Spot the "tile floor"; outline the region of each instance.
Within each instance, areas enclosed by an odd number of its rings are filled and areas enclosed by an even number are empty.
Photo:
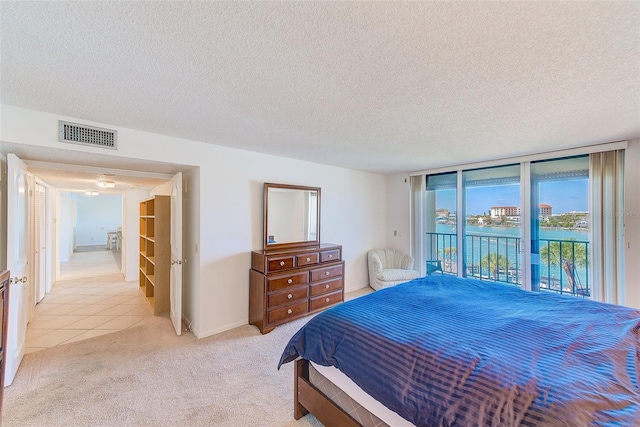
[[[169,321],[167,316],[154,316],[139,288],[138,282],[125,282],[115,257],[120,255],[119,252],[101,249],[96,251],[74,253],[69,262],[61,264],[61,276],[52,289],[34,309],[34,315],[27,328],[25,353],[36,351],[126,329],[151,322]],[[374,291],[368,287],[345,295],[346,301]]]
[[[34,315],[27,327],[25,354],[31,352],[118,331],[151,322],[167,321],[166,317],[154,316],[138,286],[138,282],[125,282],[112,251],[102,250],[93,252],[78,252],[73,254],[69,262],[61,264],[61,280],[55,283],[52,289],[34,309]]]

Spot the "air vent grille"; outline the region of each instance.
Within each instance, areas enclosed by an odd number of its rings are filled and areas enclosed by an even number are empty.
[[[78,144],[113,149],[117,149],[117,131],[62,121],[59,121],[59,141],[62,142]]]

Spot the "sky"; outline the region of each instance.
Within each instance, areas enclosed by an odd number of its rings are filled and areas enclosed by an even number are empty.
[[[540,184],[540,202],[552,206],[554,214],[576,211],[588,211],[588,179],[545,182]],[[467,214],[488,214],[491,206],[520,206],[520,184],[511,184],[509,185],[491,186],[471,188],[467,190]],[[436,207],[448,209],[451,213],[456,211],[456,190],[439,190],[436,195]]]

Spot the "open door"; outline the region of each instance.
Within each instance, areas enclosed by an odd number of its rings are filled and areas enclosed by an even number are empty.
[[[4,386],[10,385],[13,380],[24,355],[28,314],[27,283],[29,276],[29,267],[28,263],[29,251],[29,199],[31,187],[26,165],[16,156],[12,154],[7,154],[7,170],[8,174],[7,185],[7,268],[11,271],[10,287],[8,331],[6,362],[6,373]]]
[[[171,258],[170,281],[170,317],[177,335],[181,335],[182,314],[182,245],[182,175],[179,171],[171,180],[171,219],[170,234]]]

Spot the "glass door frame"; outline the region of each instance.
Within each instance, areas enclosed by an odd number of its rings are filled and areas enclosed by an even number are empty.
[[[531,161],[523,161],[520,165],[521,171],[520,181],[521,189],[520,193],[521,213],[521,222],[520,226],[521,242],[520,248],[521,264],[521,275],[522,279],[521,284],[522,289],[531,291],[532,287],[533,261],[539,263],[539,255],[536,257],[532,252],[534,242],[532,239],[532,227],[531,220],[532,216],[531,211]]]
[[[629,146],[627,141],[613,142],[551,152],[547,152],[499,160],[459,165],[454,167],[445,167],[413,172],[409,174],[411,177],[420,176],[426,181],[426,175],[457,172],[457,224],[456,228],[457,236],[457,247],[462,249],[464,255],[465,247],[464,227],[465,223],[464,213],[466,210],[464,205],[463,186],[463,178],[462,173],[466,170],[520,163],[520,181],[521,189],[520,193],[521,201],[521,244],[520,248],[522,277],[521,282],[521,289],[532,290],[532,270],[533,262],[540,263],[539,257],[532,256],[531,207],[531,163],[542,160],[555,160],[568,157],[625,149]],[[466,273],[464,269],[464,256],[457,256],[457,269],[459,277],[465,277]],[[417,222],[426,221],[424,217]]]

